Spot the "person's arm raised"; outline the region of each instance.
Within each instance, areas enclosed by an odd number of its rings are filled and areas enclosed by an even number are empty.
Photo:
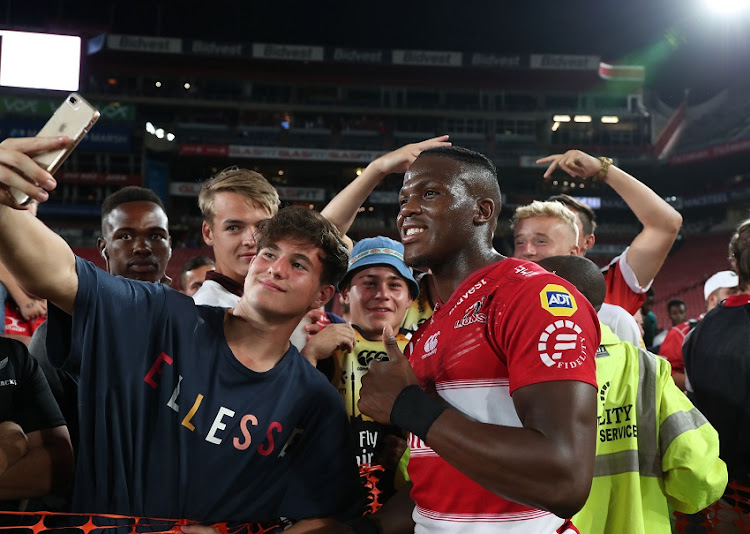
[[[415,159],[424,151],[433,148],[444,146],[451,146],[447,134],[416,143],[406,145],[396,150],[383,155],[370,163],[359,176],[348,185],[327,204],[320,213],[338,228],[342,235],[347,233],[353,222],[359,208],[375,188],[388,174],[406,172]]]
[[[442,409],[441,402],[418,389],[418,381],[405,357],[398,348],[391,330],[386,327],[383,338],[390,361],[371,363],[367,374],[363,377],[358,406],[361,412],[381,423],[393,423],[416,434],[442,458],[464,474],[490,491],[509,500],[549,511],[562,518],[570,517],[582,507],[589,494],[595,456],[596,404],[596,389],[587,383],[572,381],[543,382],[519,388],[512,396],[515,408],[523,426],[519,428],[477,422],[452,409]]]
[[[7,268],[25,290],[41,298],[46,298],[68,313],[72,313],[78,286],[74,254],[66,242],[26,210],[16,209],[14,199],[6,192],[0,194],[0,256]],[[7,139],[0,143],[0,182],[2,186],[13,187],[42,202],[46,201],[49,196],[38,184],[49,190],[57,186],[54,178],[35,163],[30,156],[64,146],[69,142],[66,137],[58,138],[37,138]]]
[[[627,261],[636,276],[639,285],[644,288],[653,280],[663,264],[671,247],[677,236],[682,224],[682,216],[650,188],[618,167],[611,165],[600,179],[609,185],[629,207],[643,226],[642,230],[633,240],[627,253]],[[599,159],[577,150],[571,150],[563,154],[556,154],[541,159],[536,162],[551,164],[543,176],[547,179],[557,167],[574,177],[591,178],[597,176],[602,167],[602,163]]]

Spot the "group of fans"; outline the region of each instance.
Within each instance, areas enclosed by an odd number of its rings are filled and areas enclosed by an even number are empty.
[[[111,516],[174,519],[176,529],[195,534],[240,527],[249,532],[443,532],[670,533],[675,518],[711,532],[721,522],[718,507],[735,508],[749,481],[745,390],[748,375],[741,359],[750,308],[745,292],[750,275],[750,224],[741,226],[732,241],[733,295],[725,301],[726,272],[706,282],[708,312],[684,341],[687,396],[668,362],[646,350],[634,316],[639,310],[680,229],[682,217],[648,187],[606,159],[575,150],[541,159],[548,177],[557,169],[580,178],[602,180],[621,196],[644,227],[627,249],[602,271],[584,256],[595,244],[595,217],[591,208],[564,194],[518,208],[513,219],[515,258],[506,258],[491,248],[502,201],[495,166],[479,153],[452,146],[444,136],[405,146],[375,160],[319,213],[300,207],[279,208],[279,195],[259,173],[230,167],[203,183],[199,197],[203,238],[216,260],[196,260],[183,269],[182,293],[170,289],[165,272],[171,253],[168,218],[158,196],[146,189],[128,186],[110,196],[102,205],[102,234],[97,243],[108,273],[75,256],[64,241],[9,197],[0,197],[0,257],[9,274],[30,298],[48,303],[46,323],[36,329],[28,347],[7,339],[0,343],[0,491],[5,508],[99,514],[97,526],[119,520]],[[17,187],[42,203],[56,184],[29,156],[64,145],[66,138],[7,139],[0,144],[0,184]],[[397,222],[401,242],[380,236],[352,243],[345,235],[370,192],[390,173],[405,173]],[[344,319],[324,310],[337,292],[348,312]]]

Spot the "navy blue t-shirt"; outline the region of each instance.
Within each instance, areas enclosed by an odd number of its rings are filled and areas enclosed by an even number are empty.
[[[210,521],[265,521],[281,517],[296,519],[347,514],[358,495],[358,474],[347,444],[348,421],[339,395],[321,374],[292,346],[275,368],[259,374],[242,365],[228,347],[223,330],[224,309],[194,305],[191,298],[159,284],[140,282],[112,276],[77,257],[79,284],[73,315],[70,351],[64,361],[55,363],[69,369],[80,369],[79,392],[80,436],[73,504],[74,511]],[[49,335],[56,338],[59,330],[51,324]],[[48,339],[48,346],[56,344],[56,339]],[[59,357],[62,351],[49,351]],[[50,321],[58,320],[52,312]]]

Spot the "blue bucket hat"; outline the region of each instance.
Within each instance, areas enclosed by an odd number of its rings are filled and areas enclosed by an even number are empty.
[[[339,290],[347,286],[354,273],[363,268],[383,265],[393,267],[407,283],[412,297],[416,299],[419,294],[419,287],[413,275],[412,269],[404,263],[404,248],[402,243],[382,236],[368,238],[358,241],[354,246],[349,261],[348,271],[338,285]]]

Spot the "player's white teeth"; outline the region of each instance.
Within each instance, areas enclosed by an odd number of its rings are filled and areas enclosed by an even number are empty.
[[[410,236],[415,234],[424,232],[424,228],[408,228],[405,233],[406,236]]]

